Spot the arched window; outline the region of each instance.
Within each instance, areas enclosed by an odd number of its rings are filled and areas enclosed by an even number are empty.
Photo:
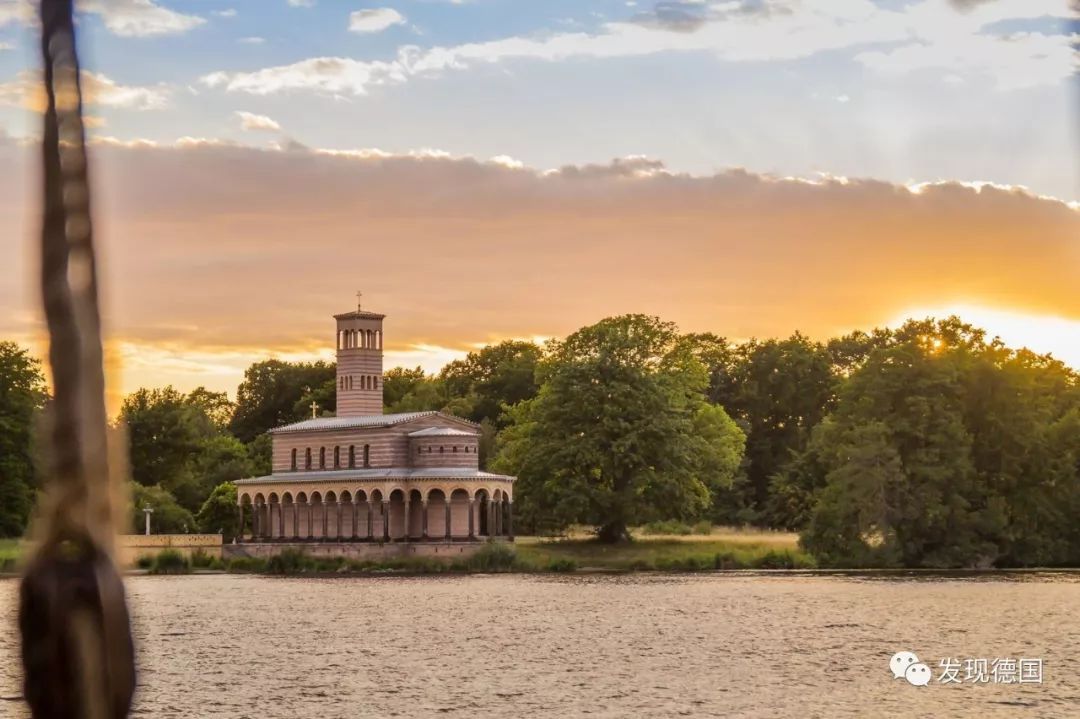
[[[370,445],[364,445],[363,454],[363,467],[370,467]]]
[[[350,445],[348,451],[348,468],[356,468],[356,453],[354,445]]]
[[[453,445],[452,450],[453,453],[457,453],[458,449],[458,447]]]
[[[321,446],[319,456],[319,469],[325,469],[326,465],[326,448]]]
[[[305,450],[305,469],[310,470],[312,467],[312,452],[310,447]]]
[[[333,457],[334,467],[336,469],[340,468],[340,447],[335,445],[334,449],[334,453]]]
[[[293,448],[291,451],[291,468],[293,471],[297,470],[297,449]]]
[[[440,446],[439,452],[444,454],[445,450],[444,446]]]

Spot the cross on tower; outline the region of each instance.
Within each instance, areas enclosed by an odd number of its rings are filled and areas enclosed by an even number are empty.
[[[313,400],[310,406],[310,407],[312,411],[312,417],[313,419],[317,418],[317,416],[318,404],[314,401]]]
[[[362,311],[361,306],[362,308],[362,293],[361,291],[357,291],[357,310],[358,312]]]

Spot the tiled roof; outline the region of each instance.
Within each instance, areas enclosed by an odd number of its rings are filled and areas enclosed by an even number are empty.
[[[409,433],[408,437],[427,437],[450,436],[464,436],[475,437],[479,433],[447,427],[432,427]]]
[[[415,420],[421,418],[441,414],[436,411],[424,411],[407,413],[315,418],[275,428],[270,430],[271,434],[318,430],[335,430],[356,428],[383,427],[391,426]]]
[[[338,320],[345,319],[384,319],[386,315],[382,314],[362,310],[334,315],[334,318]]]
[[[385,469],[356,469],[348,470],[283,472],[265,476],[238,480],[237,485],[275,484],[282,483],[309,483],[343,481],[361,481],[435,479],[509,480],[513,480],[513,477],[463,468],[387,468]]]

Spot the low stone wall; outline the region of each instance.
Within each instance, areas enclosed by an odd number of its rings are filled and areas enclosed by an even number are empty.
[[[153,556],[165,549],[173,549],[187,556],[200,550],[211,557],[222,558],[222,537],[218,534],[160,534],[158,535],[120,535],[117,539],[117,561],[122,565],[129,566],[134,565],[141,556]]]
[[[393,542],[389,543],[369,542],[253,542],[223,545],[222,550],[225,560],[240,557],[265,558],[274,556],[287,549],[301,552],[313,557],[345,557],[350,559],[374,561],[412,557],[434,557],[449,561],[470,556],[483,547],[486,542]]]

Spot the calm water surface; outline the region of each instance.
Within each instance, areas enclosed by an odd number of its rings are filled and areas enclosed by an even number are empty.
[[[349,718],[356,717],[637,717],[1080,717],[1080,577],[1044,574],[974,579],[935,578],[901,579],[777,575],[365,578],[300,579],[235,576],[142,577],[129,579],[141,668],[136,714],[155,717]],[[913,650],[938,673],[941,657],[1042,657],[1045,663],[1043,685],[911,685],[890,676],[887,659],[900,649]],[[0,716],[23,717],[15,630],[0,635]],[[17,584],[12,579],[0,581],[0,611],[14,618]]]

